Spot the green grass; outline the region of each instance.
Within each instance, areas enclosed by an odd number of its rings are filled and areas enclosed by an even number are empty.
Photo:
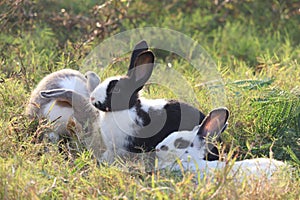
[[[77,5],[68,0],[63,3],[55,0],[46,4],[42,2],[25,0],[18,5],[6,0],[0,3],[0,124],[0,199],[59,199],[63,198],[72,199],[92,198],[111,199],[229,199],[299,199],[300,179],[299,175],[300,159],[300,70],[299,2],[295,1],[283,2],[275,0],[266,2],[258,1],[232,1],[216,5],[211,1],[183,1],[173,0],[168,3],[157,1],[112,1],[97,11],[95,1],[81,1]],[[228,129],[223,134],[223,145],[230,155],[237,155],[237,159],[272,156],[277,159],[285,161],[295,167],[292,179],[283,172],[276,175],[276,179],[268,184],[258,181],[248,185],[245,179],[239,186],[223,172],[216,174],[216,181],[198,180],[189,172],[180,173],[161,171],[150,173],[144,172],[143,167],[135,163],[129,163],[110,166],[102,165],[98,166],[91,153],[82,147],[71,151],[66,148],[60,153],[56,144],[50,144],[45,141],[36,142],[36,138],[52,126],[43,122],[31,121],[24,116],[24,110],[31,91],[45,75],[63,68],[79,69],[86,55],[103,40],[116,33],[138,27],[146,26],[166,27],[179,31],[198,41],[213,58],[225,85],[226,102],[224,106],[228,107],[231,113]],[[197,74],[185,60],[171,54],[157,52],[159,63],[171,62],[173,67],[181,73],[195,92],[198,102],[197,106],[206,113],[213,108],[206,89],[198,86],[203,74]],[[125,73],[129,55],[125,55],[120,61],[98,73],[102,79],[113,75]],[[174,93],[159,85],[146,86],[145,96],[152,98],[175,98]],[[103,23],[106,28],[102,30],[96,27],[95,22]],[[108,18],[115,21],[111,24],[104,24]],[[61,13],[62,8],[66,9],[67,15]],[[30,12],[36,12],[38,17],[34,17]],[[69,19],[66,24],[62,23],[64,19]]]

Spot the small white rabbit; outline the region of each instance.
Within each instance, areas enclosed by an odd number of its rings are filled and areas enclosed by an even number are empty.
[[[54,132],[50,133],[49,136],[51,142],[57,142],[60,135],[67,135],[66,124],[70,117],[73,113],[72,105],[67,101],[62,101],[54,99],[48,99],[40,97],[40,92],[45,90],[60,89],[68,89],[73,90],[77,92],[87,98],[88,98],[91,91],[100,83],[100,79],[95,73],[91,72],[86,72],[86,77],[79,72],[75,70],[69,69],[65,69],[52,73],[43,78],[32,93],[28,104],[25,111],[28,116],[32,118],[47,118],[51,122],[55,121]]]
[[[90,104],[89,99],[82,95],[72,90],[62,89],[54,89],[52,90],[47,90],[40,93],[42,97],[59,101],[63,101],[67,102],[72,105],[73,113],[70,120],[74,121],[76,126],[76,133],[79,140],[83,142],[84,146],[88,149],[92,150],[95,157],[99,162],[106,149],[101,136],[99,124],[100,124],[100,115],[99,111]]]
[[[225,108],[221,108],[211,111],[199,126],[197,126],[191,131],[181,131],[175,132],[168,136],[168,137],[156,146],[156,154],[158,161],[158,168],[170,168],[174,170],[179,170],[176,160],[180,160],[184,169],[194,171],[200,171],[203,175],[203,172],[208,173],[219,169],[223,169],[229,165],[225,162],[219,161],[205,161],[205,153],[210,147],[207,139],[211,140],[212,138],[217,137],[222,133],[227,125],[227,121],[229,116],[229,111]],[[272,159],[264,158],[258,158],[254,159],[250,159],[234,162],[230,170],[230,174],[237,174],[258,177],[264,176],[268,178],[280,167],[285,165],[283,162]]]
[[[203,120],[205,116],[202,112],[188,104],[173,100],[157,99],[151,100],[140,97],[140,91],[151,76],[154,65],[155,55],[149,50],[146,41],[142,41],[135,46],[133,51],[127,75],[123,76],[110,77],[97,86],[90,96],[91,103],[97,108],[102,111],[101,114],[101,131],[103,139],[109,151],[105,153],[103,160],[113,161],[115,154],[121,155],[127,152],[134,153],[138,153],[149,152],[155,149],[156,145],[174,131],[183,130],[191,130]]]

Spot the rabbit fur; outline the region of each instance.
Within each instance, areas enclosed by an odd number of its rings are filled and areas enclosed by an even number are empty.
[[[69,120],[75,121],[76,128],[75,132],[76,132],[79,139],[84,145],[86,148],[92,150],[95,158],[101,163],[101,158],[106,149],[101,136],[99,124],[100,124],[100,115],[99,111],[90,104],[89,99],[73,90],[63,89],[54,89],[52,90],[47,90],[40,93],[43,98],[59,100],[60,101],[65,101],[72,105],[73,113]]]
[[[178,170],[181,168],[177,165],[176,160],[179,159],[184,169],[194,171],[200,171],[202,175],[205,173],[210,173],[216,170],[221,170],[228,166],[228,163],[217,160],[211,161],[204,160],[205,156],[205,153],[209,147],[209,141],[219,136],[227,125],[227,121],[229,116],[229,111],[225,108],[219,108],[210,112],[200,125],[195,127],[192,131],[179,131],[171,134],[156,146],[156,154],[158,161],[158,168],[170,168],[173,170]],[[284,162],[273,159],[265,158],[256,158],[254,159],[248,159],[234,162],[229,172],[231,175],[236,174],[255,177],[257,178],[262,177],[270,178],[279,168],[285,166]]]
[[[97,86],[90,96],[90,101],[95,107],[101,111],[101,124],[100,124],[102,136],[107,149],[102,159],[109,162],[113,161],[115,156],[121,156],[127,153],[137,153],[150,152],[154,150],[157,144],[174,131],[183,130],[191,130],[203,120],[205,116],[202,112],[188,104],[174,100],[156,99],[147,99],[140,97],[140,91],[151,76],[154,65],[155,56],[149,49],[148,45],[145,41],[141,41],[135,47],[132,53],[131,59],[127,75],[121,76],[109,77]],[[218,157],[209,156],[208,159],[218,159]]]
[[[46,118],[51,122],[55,121],[54,126],[54,131],[51,133],[49,133],[49,137],[50,141],[55,143],[59,140],[60,136],[63,136],[67,134],[66,125],[70,117],[73,113],[72,105],[67,101],[56,100],[56,99],[43,98],[40,96],[40,92],[45,90],[62,89],[68,89],[73,90],[85,97],[88,98],[91,91],[100,83],[100,79],[95,73],[91,72],[87,72],[85,76],[79,72],[75,70],[69,69],[64,69],[52,73],[43,78],[36,87],[31,94],[29,101],[27,105],[25,113],[31,118],[39,118],[37,119]]]

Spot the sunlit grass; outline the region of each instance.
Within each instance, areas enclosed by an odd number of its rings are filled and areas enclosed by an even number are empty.
[[[271,3],[256,1],[248,1],[244,4],[226,3],[214,7],[212,2],[203,2],[190,5],[185,1],[173,1],[169,4],[157,1],[149,3],[142,1],[121,1],[124,5],[129,3],[128,16],[116,29],[110,30],[105,37],[113,33],[137,27],[152,26],[173,28],[186,34],[199,42],[212,57],[223,80],[223,84],[213,86],[224,88],[224,106],[228,107],[231,113],[227,130],[222,134],[223,146],[228,155],[236,156],[237,160],[256,157],[271,157],[285,161],[293,167],[293,171],[281,171],[270,181],[258,180],[248,183],[248,176],[238,183],[224,171],[217,172],[213,180],[209,178],[200,179],[196,174],[189,172],[172,172],[167,170],[155,171],[145,171],[145,165],[134,162],[117,162],[111,166],[97,163],[91,152],[75,141],[76,149],[38,139],[44,132],[51,128],[51,124],[42,121],[30,121],[23,113],[31,91],[45,75],[62,68],[81,69],[81,65],[85,57],[103,38],[83,41],[82,36],[88,29],[77,23],[75,31],[66,31],[66,27],[28,17],[29,21],[22,21],[23,17],[12,17],[7,26],[0,34],[0,119],[0,199],[7,199],[114,199],[299,199],[300,193],[299,161],[300,157],[300,78],[299,60],[300,50],[297,26],[299,21],[291,15],[286,18],[291,7],[278,11],[280,3],[274,0],[272,9],[264,10]],[[157,60],[165,72],[170,68],[180,73],[183,79],[194,92],[180,96],[186,89],[180,85],[156,83],[145,87],[144,96],[150,98],[180,99],[191,103],[206,113],[221,103],[212,101],[209,85],[202,84],[201,80],[209,80],[209,77],[192,68],[188,61],[167,53],[157,53]],[[126,74],[130,54],[126,54],[104,70],[96,69],[102,80],[110,76]],[[90,7],[98,2],[90,1],[70,6],[54,1],[50,8],[59,12],[64,6],[70,14],[93,13],[82,5]],[[36,11],[41,20],[50,15],[47,10],[41,9]],[[146,18],[143,13],[148,13]],[[36,3],[37,9],[40,4]]]

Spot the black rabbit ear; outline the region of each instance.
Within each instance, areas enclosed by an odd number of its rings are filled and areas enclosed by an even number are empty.
[[[198,137],[202,138],[202,139],[206,137],[213,138],[217,137],[225,130],[227,126],[227,122],[229,117],[229,113],[228,109],[224,108],[219,108],[210,112],[206,118],[205,118],[200,126],[198,133],[197,132]]]
[[[132,53],[129,67],[128,71],[129,71],[133,68],[135,67],[134,64],[139,54],[141,54],[143,52],[148,50],[149,48],[147,42],[144,40],[140,41],[139,44],[138,42],[134,48],[133,52]]]
[[[154,54],[150,51],[147,51],[143,52],[139,55],[137,57],[134,64],[134,68],[129,72],[129,76],[132,81],[136,83],[136,85],[141,86],[143,86],[149,79],[152,73],[154,66],[154,58],[155,60]]]

